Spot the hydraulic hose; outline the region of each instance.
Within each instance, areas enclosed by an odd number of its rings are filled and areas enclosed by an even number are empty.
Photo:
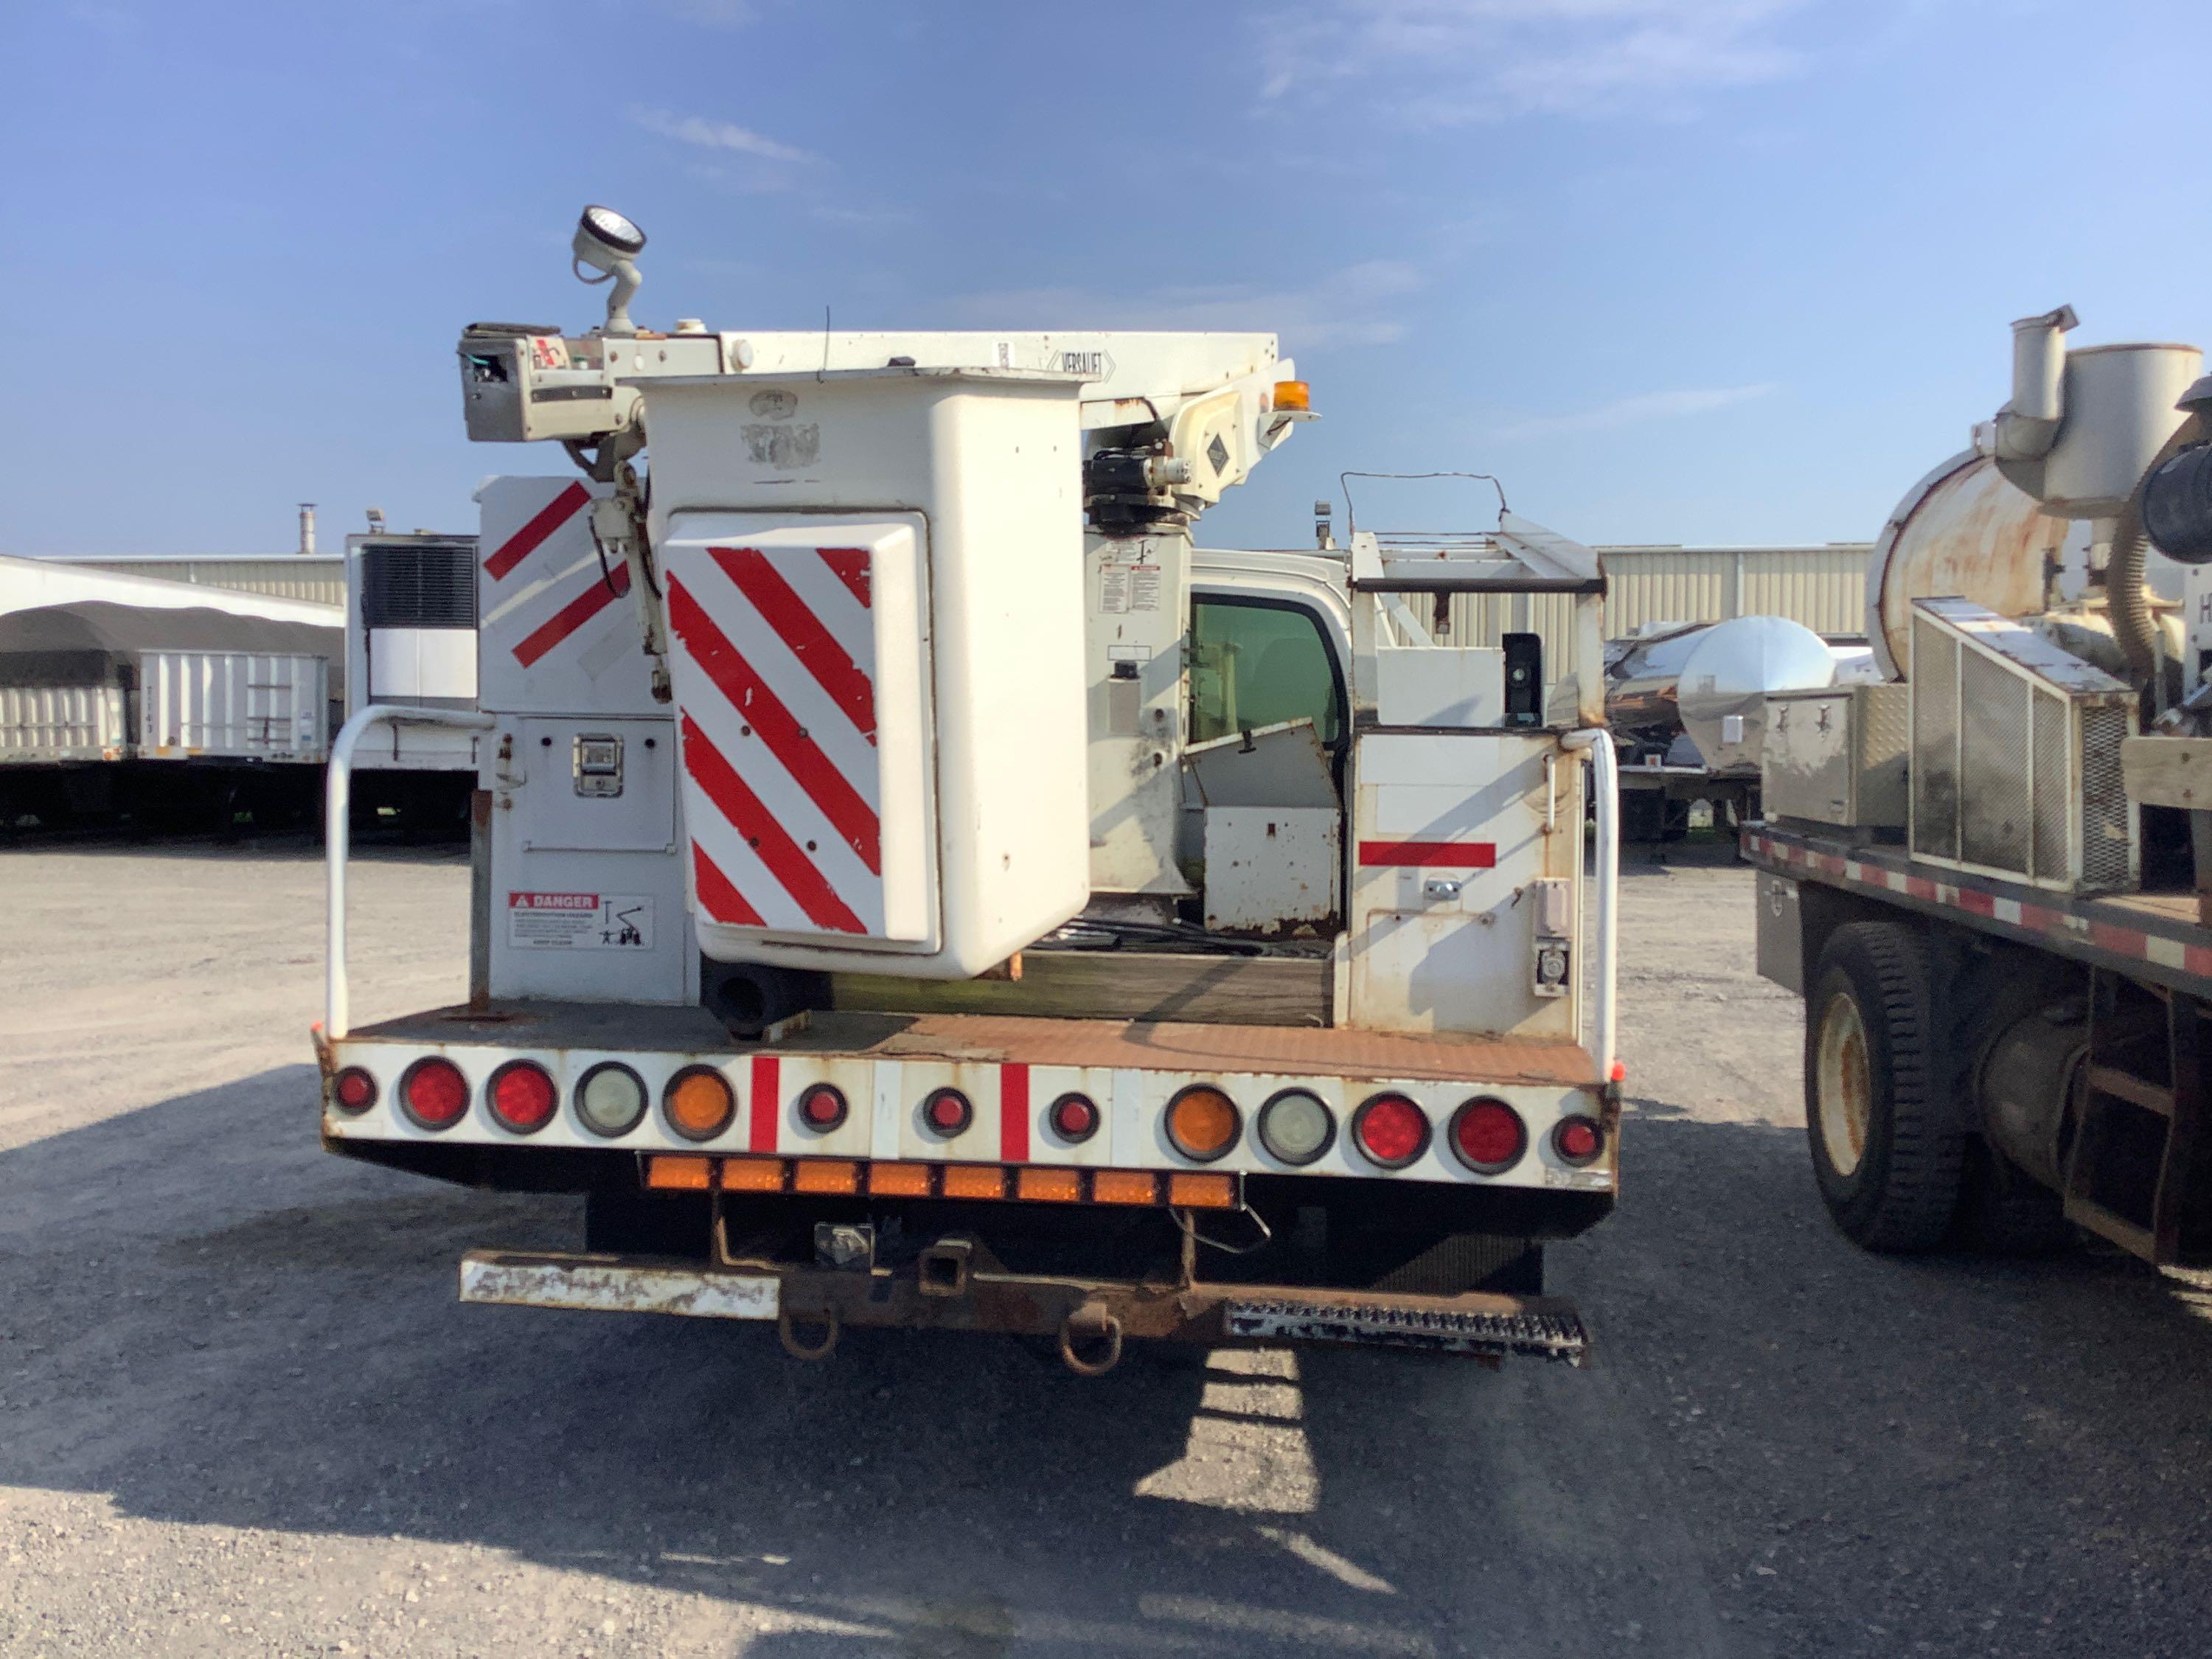
[[[2114,636],[2140,684],[2148,684],[2156,674],[2159,652],[2150,593],[2146,579],[2148,539],[2144,534],[2143,501],[2148,480],[2182,450],[2212,439],[2204,415],[2193,413],[2185,420],[2146,469],[2135,487],[2115,526],[2106,576],[2107,599]]]

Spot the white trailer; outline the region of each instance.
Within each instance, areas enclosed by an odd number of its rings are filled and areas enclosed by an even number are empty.
[[[102,599],[33,606],[0,613],[0,813],[10,825],[27,812],[49,827],[122,811],[142,822],[222,821],[242,806],[263,820],[304,823],[312,812],[333,731],[342,639],[338,629],[180,604],[120,604]],[[117,591],[130,592],[161,584],[124,583]]]
[[[1191,522],[1310,416],[1306,388],[1269,335],[773,334],[631,325],[635,228],[590,209],[574,246],[617,279],[606,326],[585,334],[477,325],[459,345],[471,436],[562,441],[584,476],[494,479],[479,495],[477,708],[365,708],[340,736],[331,770],[329,1007],[319,1035],[325,1144],[341,1155],[474,1183],[586,1195],[580,1252],[473,1251],[461,1265],[465,1300],[773,1320],[794,1354],[826,1354],[843,1325],[939,1326],[1042,1334],[1080,1370],[1110,1365],[1126,1337],[1348,1342],[1579,1360],[1585,1340],[1571,1307],[1541,1294],[1541,1244],[1593,1225],[1613,1206],[1620,1075],[1612,1051],[1615,798],[1597,668],[1601,574],[1588,550],[1516,518],[1443,546],[1357,538],[1341,556],[1194,553]],[[356,1028],[346,965],[346,810],[356,754],[395,724],[480,734],[470,1000]],[[1455,594],[1568,594],[1588,670],[1556,687],[1528,654],[1437,645],[1419,616]],[[1600,830],[1592,883],[1582,826],[1593,788]]]
[[[372,706],[467,712],[477,708],[477,538],[473,534],[377,532],[345,538],[347,716]],[[393,720],[355,752],[353,765],[363,775],[355,803],[358,810],[392,808],[404,822],[429,829],[462,823],[480,763],[482,732],[461,726]]]

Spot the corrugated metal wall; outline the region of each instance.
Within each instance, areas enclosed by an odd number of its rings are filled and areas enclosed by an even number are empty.
[[[1597,547],[1609,580],[1603,629],[1607,639],[1626,638],[1650,623],[1724,620],[1740,615],[1784,615],[1824,635],[1859,636],[1864,633],[1864,582],[1870,544],[1836,544],[1814,547],[1771,548]],[[1543,635],[1547,680],[1571,672],[1571,602],[1563,595],[1519,598],[1462,596],[1451,601],[1450,638],[1456,643],[1492,646],[1504,631],[1534,631]]]
[[[1780,615],[1827,635],[1864,634],[1864,574],[1872,547],[1862,543],[1808,547],[1749,548],[1618,547],[1598,549],[1609,577],[1606,633],[1613,639],[1632,635],[1650,623],[1717,621],[1741,615]]]
[[[345,603],[344,560],[343,555],[320,554],[244,557],[178,558],[172,556],[71,561],[80,566],[130,575],[191,583],[270,597],[338,605]]]

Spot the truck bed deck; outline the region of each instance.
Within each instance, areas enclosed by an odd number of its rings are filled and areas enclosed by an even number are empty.
[[[2200,995],[2212,995],[2212,930],[2199,921],[2197,895],[2185,892],[2131,892],[2082,896],[1917,861],[1902,847],[1865,844],[1791,825],[1755,821],[1744,828],[1740,845],[1746,861],[1778,875],[1827,884],[1999,937],[2008,938],[2155,983]]]
[[[815,1012],[803,1027],[758,1042],[737,1039],[704,1007],[529,1000],[428,1010],[355,1030],[350,1040],[429,1043],[495,1041],[507,1047],[678,1052],[705,1057],[773,1054],[967,1063],[1003,1063],[1450,1081],[1464,1079],[1534,1085],[1589,1086],[1601,1083],[1590,1051],[1577,1044],[1446,1034],[1389,1033],[1345,1029],[1027,1018],[996,1015]]]

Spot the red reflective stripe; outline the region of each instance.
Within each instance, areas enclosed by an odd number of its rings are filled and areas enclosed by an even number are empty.
[[[2141,933],[2112,924],[2093,921],[2089,927],[2090,941],[2096,947],[2115,954],[2148,958],[2148,937]]]
[[[683,585],[672,576],[669,580],[669,616],[679,638],[708,675],[872,873],[881,874],[879,823],[876,814],[819,748],[772,690]]]
[[[750,926],[764,926],[764,921],[702,848],[695,842],[693,848],[696,880],[700,899],[711,919],[718,922]]]
[[[830,931],[863,933],[866,927],[836,895],[821,874],[687,713],[682,716],[682,743],[685,769],[735,830],[744,838],[765,866],[816,926]]]
[[[1001,1163],[1026,1162],[1030,1157],[1030,1066],[1021,1063],[1006,1063],[1000,1067],[1000,1098]]]
[[[1962,887],[1958,893],[1959,908],[1987,917],[1994,917],[1996,900],[1994,896],[1974,889]]]
[[[496,580],[503,578],[590,499],[588,492],[580,483],[572,483],[510,538],[483,562],[484,569]]]
[[[514,647],[514,655],[523,666],[529,668],[629,589],[629,574],[627,563],[612,567],[611,577],[594,575],[590,586]]]
[[[872,606],[872,591],[868,554],[866,550],[848,548],[817,550],[823,562],[864,608]]]
[[[757,1054],[751,1061],[749,1148],[752,1152],[775,1152],[777,1149],[780,1098],[780,1063],[777,1056]]]
[[[1420,866],[1468,868],[1492,868],[1496,862],[1495,843],[1429,841],[1364,841],[1359,847],[1358,863],[1363,866]]]
[[[845,713],[857,729],[872,743],[876,730],[872,682],[757,549],[710,549],[712,556],[806,670]]]

